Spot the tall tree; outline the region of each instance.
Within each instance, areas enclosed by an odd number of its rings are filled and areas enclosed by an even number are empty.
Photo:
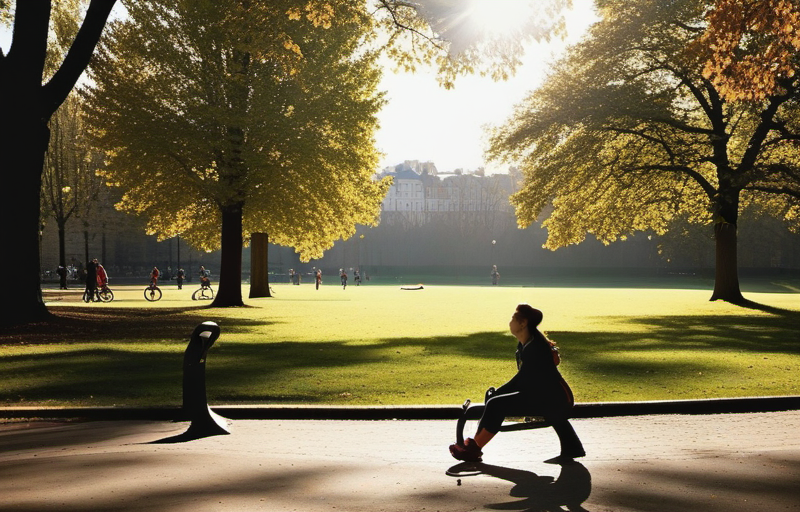
[[[45,63],[47,55],[51,2],[47,0],[27,0],[16,3],[13,19],[13,38],[7,55],[0,51],[0,97],[3,101],[2,118],[0,122],[0,172],[7,194],[13,195],[13,200],[0,201],[0,218],[4,219],[4,234],[6,241],[13,251],[1,251],[0,267],[15,270],[7,274],[8,284],[15,291],[15,299],[2,309],[2,323],[23,322],[47,316],[47,312],[42,299],[39,276],[40,265],[39,238],[41,176],[49,139],[48,121],[68,95],[86,67],[115,0],[92,0],[77,34],[65,58],[54,74],[45,82]],[[8,14],[10,5],[6,1],[0,6],[4,19]]]
[[[293,2],[200,2],[189,0],[176,2],[152,2],[130,5],[128,20],[113,23],[90,71],[95,86],[86,92],[95,141],[109,153],[106,179],[126,190],[120,208],[147,216],[151,232],[165,239],[178,235],[203,250],[222,248],[220,283],[214,306],[241,306],[241,249],[250,232],[266,232],[274,242],[295,247],[304,259],[319,257],[335,240],[353,235],[356,224],[375,224],[387,184],[370,179],[379,161],[373,138],[377,125],[376,114],[384,102],[376,90],[380,75],[375,53],[361,50],[372,20],[347,3],[331,4],[329,11],[305,13]]]
[[[5,101],[0,127],[0,173],[8,190],[14,190],[15,201],[0,202],[0,218],[16,220],[7,224],[5,233],[9,244],[15,248],[14,254],[6,250],[0,258],[1,267],[17,269],[10,277],[12,287],[17,290],[14,303],[3,310],[2,322],[23,322],[46,316],[38,275],[39,265],[38,239],[42,166],[49,139],[48,120],[72,89],[88,63],[116,0],[63,0],[57,3],[89,2],[83,21],[63,61],[51,78],[44,72],[52,5],[50,0],[28,0],[17,2],[14,9],[10,0],[0,0],[0,24],[13,23],[12,43],[7,55],[0,49],[0,95]],[[515,42],[475,36],[464,30],[464,9],[474,7],[473,3],[448,0],[424,0],[412,3],[401,0],[349,0],[348,5],[355,6],[374,17],[377,27],[389,28],[388,41],[381,48],[402,65],[412,69],[419,62],[436,62],[440,67],[443,83],[450,85],[455,74],[484,70],[496,76],[511,73],[520,53]],[[538,2],[530,1],[542,8],[531,12],[532,17],[541,16],[548,21],[538,24],[543,30],[513,34],[522,38],[547,37],[559,29],[559,9],[569,4],[570,0],[553,0]],[[310,16],[318,23],[326,24],[334,4],[326,0],[296,0],[285,13]],[[215,5],[222,20],[227,18],[226,5]],[[262,17],[249,19],[251,27],[261,27]],[[241,0],[237,8],[249,8],[253,0]],[[212,1],[198,0],[198,7],[208,9]],[[157,62],[141,62],[147,66],[158,66]],[[272,27],[266,33],[275,33],[280,27]],[[287,20],[270,19],[280,25]],[[285,6],[286,2],[275,2],[275,6]],[[182,45],[181,41],[173,39],[171,43]],[[260,55],[250,55],[256,62]],[[196,62],[191,58],[186,65]]]
[[[553,249],[582,241],[588,232],[607,244],[641,229],[664,233],[676,217],[684,215],[694,222],[714,225],[716,252],[716,278],[712,298],[742,303],[737,267],[737,225],[740,209],[748,202],[759,201],[791,220],[796,219],[800,186],[800,161],[796,149],[800,138],[798,78],[782,79],[780,91],[756,103],[729,103],[723,99],[713,82],[703,76],[702,61],[685,51],[703,25],[707,2],[699,1],[615,0],[600,2],[603,19],[593,27],[587,39],[568,52],[541,88],[533,92],[506,124],[493,134],[490,153],[493,157],[521,161],[525,177],[523,188],[512,197],[520,225],[528,226],[551,204],[552,212],[544,223],[548,230],[547,246]]]
[[[54,220],[57,227],[59,243],[59,265],[66,267],[65,239],[67,222],[71,219],[81,217],[87,222],[102,183],[95,171],[99,166],[96,158],[94,158],[85,139],[79,109],[79,101],[76,96],[71,96],[52,117],[50,124],[51,135],[49,148],[46,154],[43,173],[42,202],[44,214]],[[62,287],[66,284],[62,278]]]

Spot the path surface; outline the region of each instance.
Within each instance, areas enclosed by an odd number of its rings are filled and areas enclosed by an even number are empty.
[[[499,434],[487,448],[478,475],[456,478],[444,474],[456,464],[446,449],[454,435],[455,421],[379,421],[239,420],[230,422],[231,434],[178,443],[161,442],[186,430],[187,423],[139,421],[9,424],[0,427],[0,511],[30,512],[155,511],[164,512],[249,511],[398,511],[547,510],[706,512],[800,511],[800,411],[750,414],[646,416],[574,420],[589,455],[576,464],[560,466],[543,462],[558,453],[557,439],[551,429]]]

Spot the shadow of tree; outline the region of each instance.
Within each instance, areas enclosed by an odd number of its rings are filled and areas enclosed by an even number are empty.
[[[94,346],[45,353],[5,355],[0,370],[0,401],[8,403],[55,401],[87,404],[174,405],[181,402],[182,355],[194,326],[206,320],[217,321],[225,333],[244,333],[263,329],[267,322],[240,318],[213,318],[213,311],[194,308],[151,309],[125,308],[104,310],[100,313],[66,307],[56,320],[28,327],[27,342],[66,345],[96,341],[129,342],[130,348]],[[500,384],[492,380],[506,378],[513,372],[513,344],[504,332],[478,332],[467,335],[418,338],[397,337],[362,343],[332,340],[313,342],[274,340],[218,343],[211,351],[208,375],[210,401],[294,403],[328,403],[334,396],[321,394],[319,380],[332,378],[332,372],[347,385],[358,383],[368,374],[394,374],[392,379],[382,380],[388,398],[403,384],[396,376],[419,377],[416,385],[449,386],[458,390],[454,402],[468,396],[481,397],[486,386]],[[773,354],[800,355],[800,312],[778,311],[768,315],[741,314],[709,317],[685,315],[610,319],[616,324],[630,325],[629,332],[550,331],[549,335],[559,343],[566,362],[566,372],[571,383],[626,381],[641,387],[664,386],[702,372],[730,371],[707,354],[718,351],[755,355]],[[481,375],[480,383],[468,368],[488,370],[487,363],[491,363],[496,375]],[[0,335],[0,344],[14,344],[20,332]],[[143,350],[136,341],[160,341],[165,344]],[[309,380],[301,386],[286,382],[300,375]],[[638,357],[649,354],[659,354],[656,358]],[[441,361],[458,361],[443,367]]]
[[[800,478],[800,454],[795,450],[765,452],[743,460],[740,455],[729,454],[715,456],[713,468],[726,468],[722,470],[709,470],[709,464],[698,460],[677,462],[663,461],[645,466],[624,467],[615,472],[615,481],[640,482],[639,485],[618,485],[609,493],[607,488],[593,498],[604,502],[609,509],[638,510],[653,512],[668,512],[686,510],[728,511],[735,510],[790,510],[797,507],[797,483]]]
[[[0,336],[0,345],[57,343],[61,344],[84,343],[97,341],[186,340],[196,325],[208,320],[214,321],[223,326],[226,332],[246,332],[250,327],[271,325],[269,321],[240,318],[219,317],[213,308],[192,306],[183,308],[107,308],[95,310],[84,308],[50,307],[51,316],[48,320],[4,329]]]

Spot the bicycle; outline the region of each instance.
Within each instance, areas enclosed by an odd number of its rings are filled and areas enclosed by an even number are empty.
[[[95,297],[97,301],[104,302],[110,302],[114,300],[114,293],[107,285],[103,285],[103,286],[95,290]],[[85,290],[82,298],[85,303],[90,302],[90,295],[88,291],[89,290]]]
[[[204,284],[199,288],[193,292],[192,296],[192,300],[210,300],[214,298],[214,292],[210,284],[206,285]]]
[[[151,283],[144,291],[144,298],[148,301],[152,302],[160,300],[162,296],[162,292],[158,286],[154,283]]]

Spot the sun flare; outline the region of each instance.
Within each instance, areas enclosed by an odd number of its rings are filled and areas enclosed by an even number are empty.
[[[530,0],[471,0],[469,16],[474,24],[488,35],[495,36],[510,32],[520,28],[533,14],[533,9]]]

